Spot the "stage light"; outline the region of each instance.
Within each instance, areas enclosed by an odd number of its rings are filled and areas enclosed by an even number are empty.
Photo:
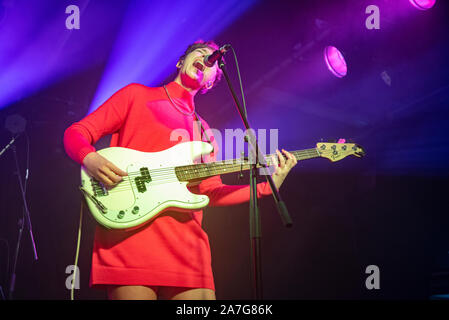
[[[343,56],[339,50],[335,47],[331,46],[329,46],[325,48],[324,52],[324,56],[325,62],[328,68],[331,72],[331,73],[340,78],[346,76],[347,72],[347,65],[345,60]]]
[[[210,5],[204,6],[203,1],[197,0],[155,1],[137,0],[131,1],[122,24],[121,30],[117,37],[115,45],[111,52],[109,60],[90,106],[89,113],[93,111],[117,91],[130,83],[139,83],[149,86],[157,86],[172,73],[176,70],[175,66],[178,58],[184,52],[187,45],[199,39],[207,40],[212,39],[252,6],[260,0],[231,0],[227,1],[211,0]],[[199,11],[204,19],[197,20]]]
[[[432,8],[435,4],[436,0],[409,0],[411,4],[415,7],[420,10],[428,10]]]

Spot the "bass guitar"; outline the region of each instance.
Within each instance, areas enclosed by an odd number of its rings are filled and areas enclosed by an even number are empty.
[[[196,159],[210,153],[213,149],[210,144],[200,141],[191,141],[178,144],[161,152],[148,153],[120,147],[112,147],[99,150],[98,153],[129,174],[112,188],[108,188],[88,174],[84,167],[81,168],[81,184],[80,189],[84,195],[89,209],[96,221],[103,226],[110,229],[132,229],[150,221],[165,210],[195,210],[208,206],[209,198],[205,195],[191,193],[187,187],[188,183],[201,180],[212,176],[241,171],[251,169],[250,161],[243,159],[236,159],[204,163],[195,163]],[[323,157],[335,162],[351,155],[362,157],[365,153],[362,147],[353,143],[328,143],[322,142],[316,144],[315,148],[290,152],[299,160]],[[272,165],[271,155],[267,155],[265,160],[268,166]]]

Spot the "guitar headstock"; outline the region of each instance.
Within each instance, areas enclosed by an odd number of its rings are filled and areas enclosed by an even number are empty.
[[[339,161],[348,156],[353,155],[357,157],[364,157],[365,153],[364,149],[359,145],[354,143],[324,142],[318,142],[317,145],[317,150],[321,157],[327,158],[333,162]]]

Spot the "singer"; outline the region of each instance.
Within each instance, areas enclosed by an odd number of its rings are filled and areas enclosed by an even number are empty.
[[[66,129],[64,136],[65,150],[72,159],[82,165],[99,181],[112,189],[127,173],[97,153],[93,145],[104,135],[112,134],[110,147],[124,147],[146,152],[156,152],[169,148],[179,142],[170,140],[171,131],[181,128],[187,130],[191,137],[203,137],[204,141],[211,140],[215,151],[218,147],[210,135],[193,134],[194,130],[201,132],[207,131],[210,127],[195,111],[194,99],[197,93],[206,93],[217,84],[221,77],[221,71],[215,62],[210,66],[205,65],[220,48],[213,42],[198,41],[188,47],[177,63],[178,73],[173,81],[161,87],[149,87],[139,84],[131,84],[119,90],[95,111]],[[184,300],[201,299],[215,299],[215,289],[211,263],[211,256],[208,236],[202,228],[202,211],[187,212],[167,211],[135,231],[107,230],[100,226],[96,227],[92,259],[90,282],[91,287],[107,290],[108,299],[180,299]],[[220,176],[215,176],[189,187],[192,192],[208,195],[212,206],[229,206],[249,201],[250,190],[248,185],[223,185]],[[297,161],[293,155],[283,149],[287,161],[278,150],[278,165],[272,176],[276,186],[280,188],[286,176]],[[257,184],[257,196],[261,197],[271,194],[270,186],[265,182]],[[214,154],[210,154],[210,161],[214,160]]]

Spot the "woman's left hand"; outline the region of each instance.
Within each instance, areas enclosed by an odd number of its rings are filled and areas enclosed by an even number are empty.
[[[282,184],[290,170],[297,164],[297,160],[295,156],[283,149],[282,148],[282,152],[283,152],[287,158],[287,161],[278,149],[276,151],[278,158],[277,160],[273,155],[272,157],[272,162],[275,166],[275,171],[272,175],[272,179],[278,190]]]

